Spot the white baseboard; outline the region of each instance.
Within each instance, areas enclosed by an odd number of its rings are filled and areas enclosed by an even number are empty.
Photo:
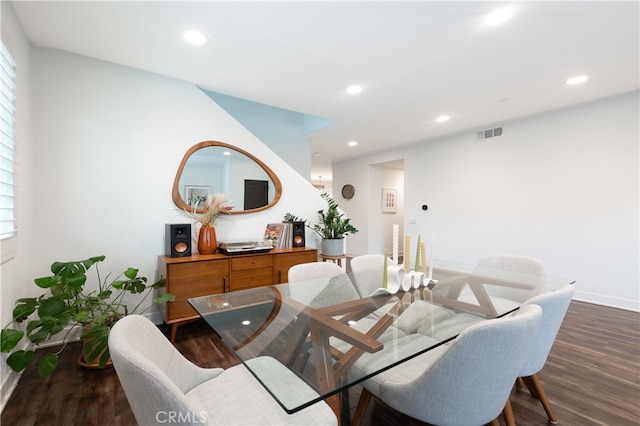
[[[0,388],[0,413],[3,411],[12,394],[16,388],[20,379],[22,375],[22,372],[19,373],[12,370],[7,366],[6,367],[8,374],[3,374],[3,379],[4,379]]]
[[[609,296],[601,294],[580,291],[576,291],[573,298],[575,300],[606,306],[627,310],[631,311],[640,312],[640,301]]]

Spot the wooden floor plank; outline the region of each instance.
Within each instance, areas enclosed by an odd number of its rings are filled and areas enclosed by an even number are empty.
[[[614,426],[640,426],[640,313],[573,301],[548,360],[540,376],[561,424],[567,426],[609,425]],[[88,371],[77,367],[75,360],[80,350],[79,344],[73,344],[63,352],[59,368],[48,380],[39,379],[35,366],[27,369],[1,415],[0,424],[13,426],[50,425],[78,426],[95,425],[129,426],[136,423],[114,370]],[[175,345],[186,357],[202,367],[229,367],[238,363],[205,323],[196,321],[180,327]],[[514,388],[511,399],[518,426],[547,425],[547,417],[541,405],[524,390]],[[374,400],[365,416],[365,425],[404,426],[423,426],[423,423],[403,415]],[[350,413],[354,411],[361,387],[356,386],[349,391]],[[348,424],[348,416],[343,423]]]

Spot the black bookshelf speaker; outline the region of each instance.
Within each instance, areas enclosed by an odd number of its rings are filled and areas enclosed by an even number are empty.
[[[191,248],[192,243],[191,240],[191,224],[165,224],[165,231],[166,255],[170,257],[178,257],[191,256],[192,249]]]
[[[305,222],[292,222],[292,247],[305,247]]]

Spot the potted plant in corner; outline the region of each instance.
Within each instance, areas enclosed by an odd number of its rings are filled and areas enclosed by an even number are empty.
[[[152,284],[147,284],[147,278],[138,274],[138,269],[128,268],[112,281],[109,274],[102,279],[97,264],[105,259],[103,255],[84,260],[68,262],[54,262],[51,266],[52,275],[34,279],[34,284],[48,291],[37,297],[17,299],[14,310],[12,323],[2,329],[0,339],[0,352],[12,352],[5,362],[15,371],[21,371],[31,363],[35,354],[34,350],[13,350],[24,339],[36,345],[49,341],[55,335],[62,332],[62,348],[56,351],[50,352],[41,357],[39,363],[39,375],[45,379],[54,372],[58,364],[59,354],[74,337],[72,331],[77,327],[82,327],[84,345],[77,363],[90,368],[105,368],[110,361],[108,346],[109,333],[113,324],[126,315],[143,312],[147,309],[138,312],[142,304],[153,290],[164,286],[164,278]],[[98,284],[98,291],[86,291],[87,272],[95,264]],[[130,310],[123,298],[127,294],[144,294],[143,298]],[[172,294],[166,293],[155,298],[152,303],[160,304],[175,299]],[[25,331],[10,327],[16,323],[20,323],[26,321]]]
[[[341,256],[344,252],[344,237],[348,235],[357,233],[358,231],[350,222],[349,218],[345,217],[345,214],[340,212],[337,202],[327,193],[322,193],[321,197],[327,202],[328,206],[326,210],[319,210],[317,214],[317,221],[319,222],[310,227],[305,219],[298,218],[288,213],[284,217],[284,221],[291,221],[304,222],[306,226],[313,230],[322,238],[321,245],[321,254],[328,256]]]

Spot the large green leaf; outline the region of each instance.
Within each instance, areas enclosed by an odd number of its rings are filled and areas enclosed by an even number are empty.
[[[0,352],[8,352],[14,349],[15,347],[24,336],[24,331],[15,330],[10,328],[4,328],[0,333]]]
[[[108,341],[110,330],[111,329],[107,326],[103,324],[93,326],[81,336],[84,341],[83,352],[85,360],[89,363],[92,363],[98,360],[100,368],[104,368],[109,359],[108,346]]]
[[[60,331],[69,324],[71,316],[67,312],[57,317],[46,316],[36,320],[30,321],[27,327],[27,338],[34,343],[39,343],[47,339],[52,335]]]
[[[88,269],[93,265],[96,263],[103,261],[104,261],[105,257],[103,254],[102,256],[98,256],[92,257],[83,261],[82,262],[85,268]]]
[[[38,286],[42,288],[50,288],[57,284],[61,281],[62,277],[58,276],[59,275],[55,275],[53,276],[42,277],[36,278],[34,279],[34,283]]]
[[[13,310],[12,314],[14,320],[19,322],[24,320],[35,311],[36,307],[38,303],[37,299],[33,298],[26,298],[24,299],[19,299],[16,306]]]
[[[124,273],[125,276],[129,279],[134,279],[136,278],[138,273],[138,269],[133,268],[129,267]]]
[[[55,370],[57,368],[59,359],[57,353],[48,353],[41,358],[39,362],[39,369],[38,369],[40,377],[45,378],[51,375]]]
[[[104,260],[105,256],[100,256],[94,257],[82,261],[62,262],[54,262],[51,266],[51,272],[55,275],[60,277],[62,281],[69,287],[77,290],[81,288],[86,281],[86,270],[97,262]]]
[[[43,300],[38,308],[38,314],[41,318],[47,316],[56,317],[63,313],[66,310],[67,306],[60,296],[54,296],[47,299]]]
[[[86,269],[81,262],[53,262],[50,268],[51,272],[55,275],[58,275],[64,278],[68,278],[82,274],[86,271]]]
[[[84,285],[87,279],[86,275],[82,274],[83,275],[73,276],[65,279],[65,284],[66,282],[67,286],[73,289],[78,290]]]
[[[145,277],[136,277],[136,278],[123,281],[116,281],[112,284],[115,289],[126,291],[135,294],[141,293],[145,291],[147,278]]]
[[[30,363],[33,359],[35,354],[34,351],[28,351],[20,350],[13,353],[8,357],[6,361],[7,365],[15,371],[19,372],[25,369]]]

